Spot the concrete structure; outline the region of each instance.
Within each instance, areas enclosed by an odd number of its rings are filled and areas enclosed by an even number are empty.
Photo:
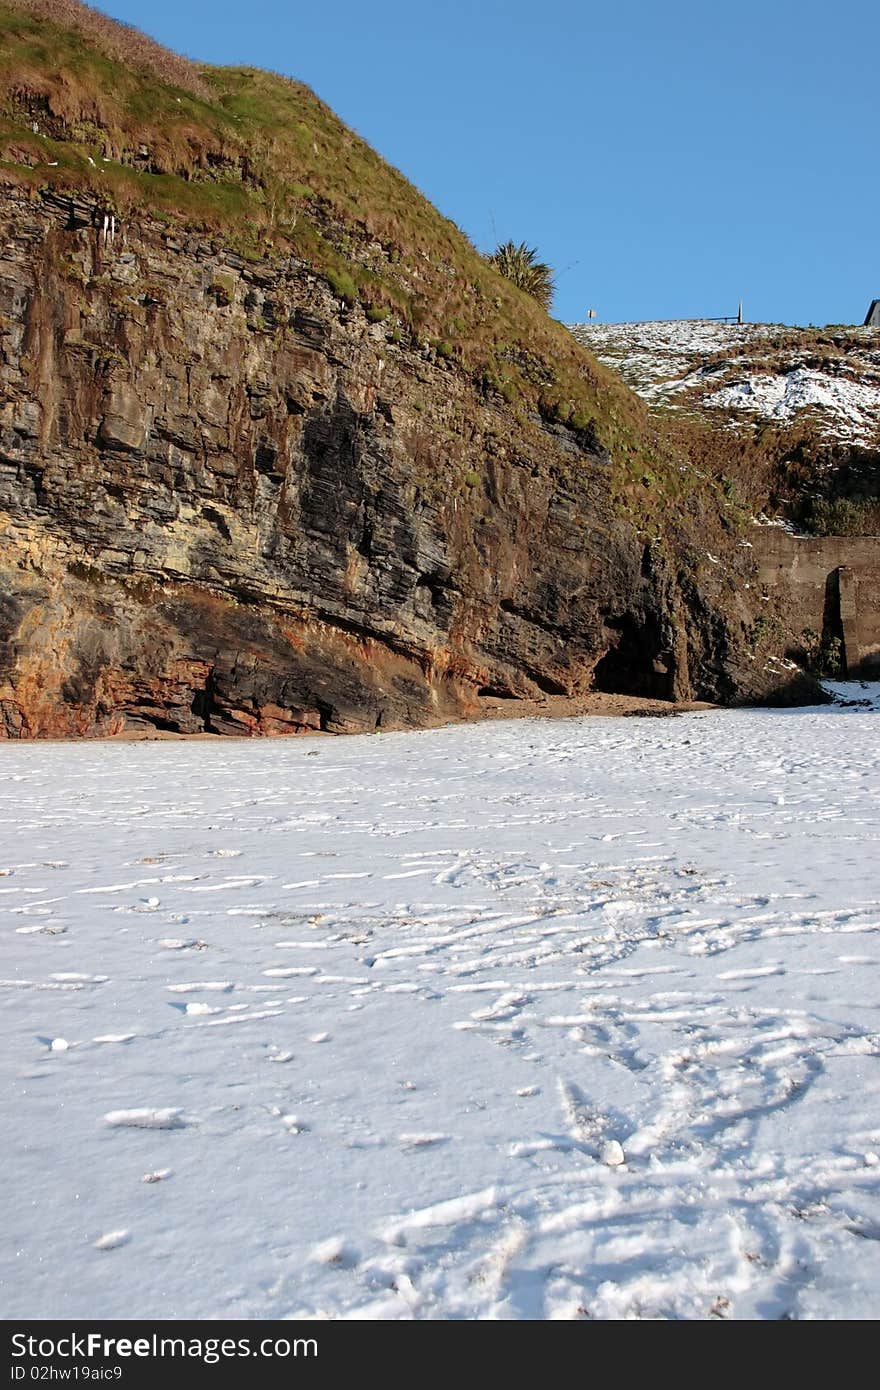
[[[864,326],[880,327],[880,299],[874,299],[871,304],[864,322]]]
[[[837,638],[841,642],[844,668],[849,676],[880,677],[880,537],[796,537],[777,527],[755,528],[751,531],[759,582],[775,600],[788,633],[797,639],[809,628],[821,638]]]

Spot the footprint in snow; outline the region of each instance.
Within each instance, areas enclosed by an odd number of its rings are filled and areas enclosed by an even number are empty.
[[[267,977],[278,978],[289,978],[301,976],[313,976],[319,973],[317,967],[309,966],[301,967],[275,967],[263,970],[262,974]]]
[[[105,1123],[111,1127],[125,1127],[168,1130],[184,1128],[188,1123],[180,1107],[159,1108],[144,1108],[117,1110],[106,1113],[104,1117]]]
[[[275,1118],[279,1119],[290,1135],[297,1135],[309,1131],[310,1127],[301,1117],[293,1113],[284,1113],[278,1105],[271,1105],[268,1112]]]
[[[310,1261],[329,1266],[350,1267],[358,1263],[360,1256],[358,1251],[341,1238],[332,1238],[315,1245],[312,1249],[309,1256]]]
[[[234,983],[229,981],[203,981],[178,984],[172,984],[165,987],[170,992],[180,994],[208,991],[226,993],[233,991],[235,987]]]
[[[57,983],[77,985],[106,983],[110,977],[103,975],[90,975],[79,972],[53,972],[50,976],[51,980]]]
[[[398,1136],[398,1141],[404,1150],[414,1151],[418,1149],[436,1146],[450,1142],[451,1135],[443,1133],[403,1133]]]

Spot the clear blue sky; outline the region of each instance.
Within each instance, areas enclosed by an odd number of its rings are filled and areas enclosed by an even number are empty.
[[[742,0],[718,7],[709,0],[506,0],[331,0],[248,0],[105,0],[99,7],[197,60],[265,66],[303,80],[484,248],[501,239],[527,240],[557,269],[556,316],[579,321],[593,305],[602,321],[732,314],[742,296],[747,318],[794,323],[861,322],[871,297],[880,296],[880,176],[878,150],[880,95],[880,6],[873,0]]]

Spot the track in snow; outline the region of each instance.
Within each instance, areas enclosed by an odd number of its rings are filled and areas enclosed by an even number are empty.
[[[877,878],[880,723],[873,709],[698,713],[674,719],[525,721],[342,740],[6,746],[2,753],[0,896],[4,1173],[12,1197],[0,1257],[0,1296],[5,1317],[783,1317],[876,1316],[880,1281],[880,900]]]

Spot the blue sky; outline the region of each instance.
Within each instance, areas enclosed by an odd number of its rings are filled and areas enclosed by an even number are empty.
[[[796,323],[861,322],[871,297],[880,296],[880,184],[877,155],[880,90],[880,9],[875,0],[743,0],[719,7],[705,0],[506,1],[308,0],[104,0],[100,9],[139,26],[169,46],[205,62],[259,64],[304,81],[485,249],[501,239],[527,240],[557,269],[556,315],[567,322],[582,319],[593,305],[602,321],[733,314],[742,296],[747,319]]]

